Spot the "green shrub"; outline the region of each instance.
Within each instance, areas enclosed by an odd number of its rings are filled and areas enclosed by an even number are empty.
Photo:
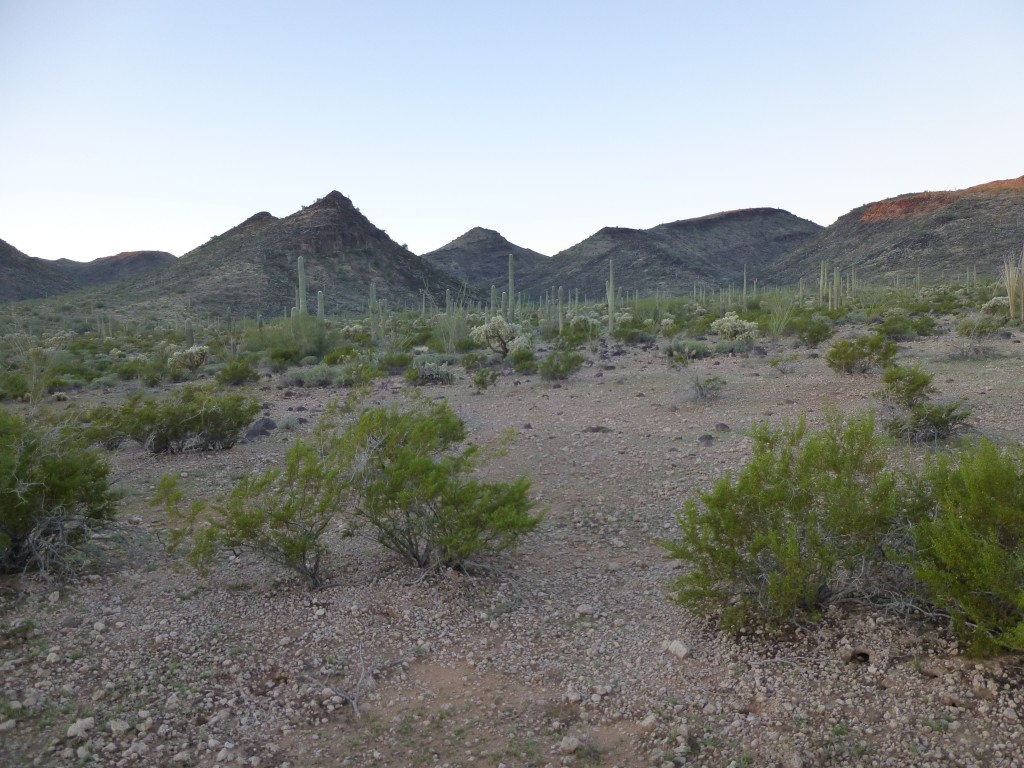
[[[270,349],[267,356],[271,370],[276,373],[284,372],[288,367],[298,364],[302,356],[300,350],[294,347],[278,347]]]
[[[714,350],[715,354],[724,355],[729,355],[746,354],[753,350],[755,341],[751,338],[739,338],[734,340],[728,340],[716,342],[714,346]]]
[[[821,343],[831,338],[834,332],[832,324],[829,319],[820,315],[812,315],[805,317],[800,317],[793,321],[793,326],[800,341],[808,347],[816,347]]]
[[[164,506],[172,526],[171,551],[187,542],[189,560],[201,570],[208,568],[222,549],[245,550],[297,572],[312,590],[324,586],[324,566],[329,552],[324,537],[344,506],[349,492],[349,478],[326,438],[327,432],[319,427],[311,441],[296,440],[285,454],[283,466],[244,476],[229,494],[210,505],[198,500],[186,510],[181,508],[182,493],[177,483],[178,476],[163,475],[151,503]]]
[[[337,347],[325,355],[323,359],[324,364],[335,365],[347,362],[359,357],[362,352],[362,348],[358,345],[351,343],[345,343]]]
[[[215,377],[216,381],[223,385],[239,386],[259,381],[259,374],[250,361],[243,359],[237,359],[228,362],[218,371]]]
[[[1024,651],[1024,454],[1018,447],[1001,450],[985,440],[955,456],[938,455],[928,462],[924,476],[936,511],[913,529],[918,552],[914,570],[936,606],[949,613],[956,636],[978,653],[993,650]]]
[[[881,368],[887,367],[898,352],[896,344],[880,334],[858,336],[854,339],[837,341],[826,355],[826,364],[835,371],[849,374],[858,373],[865,373],[876,367]]]
[[[0,409],[0,573],[12,573],[26,570],[63,571],[73,567],[78,544],[86,539],[93,529],[112,518],[116,509],[117,494],[110,489],[108,465],[97,452],[86,447],[68,431],[44,431],[31,427],[18,417]]]
[[[666,347],[666,354],[675,362],[685,364],[691,361],[706,358],[712,356],[712,351],[709,347],[706,342],[693,340],[679,339],[673,339],[671,343]]]
[[[413,361],[413,356],[411,353],[402,351],[391,351],[379,355],[377,359],[377,365],[389,375],[403,374],[409,369]]]
[[[963,401],[946,404],[933,404],[928,402],[930,397],[936,390],[932,384],[933,376],[916,366],[907,368],[893,365],[886,369],[883,375],[884,386],[878,394],[880,398],[899,409],[890,419],[887,427],[890,434],[898,439],[914,442],[932,442],[948,438],[963,427],[971,412],[963,406]]]
[[[587,357],[583,354],[573,351],[551,350],[537,368],[542,379],[550,381],[567,379],[581,368]]]
[[[226,449],[233,446],[260,408],[255,398],[236,393],[224,393],[211,386],[188,385],[181,387],[165,398],[147,397],[137,392],[119,407],[98,407],[85,412],[84,417],[89,423],[85,429],[86,435],[111,447],[126,439],[136,440],[153,453],[172,453],[190,450]]]
[[[697,400],[704,401],[716,399],[720,396],[727,383],[725,379],[717,375],[707,376],[697,372],[690,376],[690,381],[694,396]]]
[[[6,371],[0,373],[0,399],[8,399],[21,398],[28,394],[29,390],[28,382],[23,374],[18,371]]]
[[[964,407],[962,402],[939,404],[921,403],[914,406],[905,412],[893,416],[886,427],[894,438],[916,443],[933,442],[947,439],[962,430],[971,414],[970,410]]]
[[[478,392],[482,392],[496,383],[498,378],[498,374],[496,370],[489,368],[481,368],[473,372],[472,381]]]
[[[487,356],[478,352],[468,352],[461,355],[459,362],[467,372],[474,371],[481,368],[487,364]]]
[[[465,426],[445,402],[435,402],[427,405],[420,403],[408,410],[381,407],[365,410],[340,438],[339,445],[345,446],[351,461],[356,520],[372,528],[379,542],[414,565],[425,568],[464,567],[477,557],[514,549],[521,537],[535,528],[542,518],[529,514],[534,504],[528,499],[529,479],[523,476],[509,484],[483,482],[470,477],[477,464],[478,449],[471,445],[456,453],[455,448],[466,436]]]
[[[845,422],[832,413],[824,431],[808,435],[804,421],[775,430],[764,424],[753,428],[753,457],[736,475],[726,474],[707,492],[687,501],[678,518],[682,533],[679,541],[662,542],[670,558],[682,560],[688,568],[673,584],[674,599],[703,615],[719,613],[723,626],[734,631],[750,624],[778,626],[816,615],[827,604],[849,600],[869,601],[904,589],[905,570],[895,566],[889,555],[899,544],[897,521],[903,507],[895,473],[886,468],[886,443],[876,434],[872,415],[853,416]]]
[[[515,349],[510,355],[509,360],[512,362],[514,370],[521,375],[530,375],[537,372],[537,361],[533,349]]]
[[[430,385],[449,385],[455,383],[456,379],[455,373],[449,369],[447,363],[438,363],[431,360],[416,360],[416,363],[409,367],[406,373],[406,380],[415,386]]]
[[[656,339],[656,334],[645,328],[637,326],[634,322],[615,326],[612,334],[615,339],[621,342],[628,344],[646,345],[654,343]]]

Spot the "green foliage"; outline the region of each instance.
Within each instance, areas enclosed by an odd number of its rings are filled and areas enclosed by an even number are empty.
[[[886,369],[883,375],[884,386],[878,394],[880,398],[899,409],[891,418],[887,427],[890,434],[896,438],[912,442],[931,442],[947,438],[963,427],[971,411],[963,406],[963,401],[945,404],[934,404],[927,402],[936,389],[932,384],[933,376],[917,366],[907,368],[894,365]]]
[[[709,327],[712,332],[718,334],[726,341],[746,341],[753,342],[759,332],[758,323],[740,319],[736,312],[727,312],[724,316],[713,321]]]
[[[808,435],[804,421],[775,430],[764,424],[753,428],[753,458],[735,476],[727,474],[697,500],[690,499],[677,517],[683,534],[678,542],[662,542],[670,558],[682,560],[688,567],[673,585],[675,600],[702,614],[720,613],[723,626],[734,631],[752,623],[776,626],[816,615],[827,604],[855,598],[869,600],[892,589],[901,572],[888,559],[902,506],[896,475],[886,467],[886,446],[876,433],[871,414],[842,419],[832,413],[824,431]]]
[[[512,362],[514,370],[521,375],[529,375],[537,372],[537,363],[536,356],[533,349],[515,349],[510,355],[509,360]]]
[[[924,402],[936,391],[932,383],[934,377],[916,365],[909,367],[891,365],[883,372],[882,380],[884,385],[878,394],[881,398],[906,408],[911,408]]]
[[[179,388],[166,398],[147,397],[137,392],[119,407],[98,407],[85,412],[85,420],[89,422],[85,430],[86,435],[111,447],[126,439],[136,440],[153,453],[176,453],[187,449],[198,450],[225,449],[232,447],[260,408],[255,398],[237,393],[224,393],[211,386],[188,385]]]
[[[413,356],[411,353],[402,351],[389,351],[378,355],[377,361],[377,365],[389,375],[403,374],[409,369],[413,362]]]
[[[826,364],[835,371],[849,374],[858,373],[865,373],[876,367],[881,368],[887,367],[898,352],[896,344],[880,334],[860,335],[852,339],[837,341],[826,355]]]
[[[533,504],[528,497],[530,481],[524,476],[509,484],[483,482],[470,477],[477,463],[477,448],[471,445],[457,453],[454,449],[466,436],[464,424],[445,402],[437,402],[401,411],[398,407],[366,409],[341,437],[351,461],[356,520],[371,527],[380,543],[416,566],[425,568],[464,567],[477,556],[493,554],[514,548],[522,536],[536,528],[542,518],[530,514]]]
[[[1001,450],[985,440],[955,456],[938,455],[929,462],[924,473],[934,507],[934,514],[914,528],[918,554],[913,571],[925,585],[933,602],[951,616],[954,632],[977,653],[995,650],[1024,651],[1024,453],[1018,447]]]
[[[44,431],[34,428],[17,416],[0,409],[0,573],[13,573],[25,570],[60,571],[72,568],[77,545],[87,537],[92,529],[112,518],[115,512],[117,496],[110,488],[108,465],[99,453],[88,448],[69,431],[54,430]]]
[[[297,364],[302,357],[301,352],[297,347],[276,347],[269,350],[267,357],[272,371],[276,373],[282,372],[291,366]]]
[[[695,398],[700,401],[705,401],[717,399],[721,394],[727,383],[725,379],[717,375],[706,376],[698,372],[696,372],[690,376],[690,382]]]
[[[958,402],[941,404],[921,403],[913,406],[905,412],[893,416],[887,426],[889,433],[898,439],[916,443],[933,442],[946,439],[963,429],[972,411],[964,407],[962,401]]]
[[[215,377],[216,381],[222,385],[240,386],[250,383],[256,383],[259,379],[259,374],[253,366],[248,360],[239,358],[226,363],[217,373]]]
[[[807,346],[813,348],[832,337],[834,332],[832,324],[829,319],[817,314],[806,316],[802,316],[795,319],[792,324],[798,339]]]
[[[472,374],[472,381],[478,392],[482,392],[496,383],[498,378],[498,374],[496,370],[489,368],[479,368]]]
[[[686,364],[691,361],[706,358],[712,356],[712,351],[709,347],[706,342],[693,340],[681,339],[673,339],[671,343],[666,347],[666,354],[675,362]]]
[[[988,338],[992,336],[1002,327],[1002,323],[999,318],[988,314],[984,315],[977,314],[966,317],[959,321],[956,327],[956,332],[958,336],[970,339],[979,339]]]
[[[911,341],[921,336],[931,335],[935,333],[937,325],[933,317],[927,314],[919,315],[911,315],[903,311],[893,311],[886,316],[877,327],[877,332],[894,341]]]
[[[551,350],[537,368],[542,379],[550,381],[567,379],[581,368],[586,359],[584,354],[572,351]]]
[[[415,386],[432,385],[449,385],[455,383],[457,377],[454,372],[449,369],[447,363],[438,363],[429,359],[420,359],[410,366],[406,372],[406,380]]]
[[[345,504],[349,491],[349,479],[344,462],[339,461],[326,421],[321,423],[311,440],[296,440],[285,454],[283,466],[244,476],[228,495],[208,506],[200,500],[184,510],[177,476],[163,475],[151,503],[164,506],[172,525],[171,551],[186,543],[190,561],[201,570],[207,569],[222,549],[246,550],[296,572],[312,590],[324,586],[324,567],[328,554],[325,536]]]
[[[29,385],[27,380],[21,372],[17,371],[5,371],[0,373],[0,399],[8,399],[21,398],[28,394],[29,390]]]

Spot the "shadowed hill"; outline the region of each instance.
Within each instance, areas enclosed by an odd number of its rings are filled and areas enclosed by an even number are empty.
[[[162,310],[192,308],[200,312],[217,315],[279,315],[290,311],[296,300],[298,256],[304,256],[310,312],[315,312],[317,290],[324,291],[326,308],[333,314],[365,311],[370,284],[376,282],[378,298],[387,300],[392,306],[419,306],[423,289],[442,305],[445,288],[459,289],[458,281],[398,244],[363,216],[347,197],[334,190],[326,196],[283,219],[262,211],[186,254],[158,274],[158,280],[149,274],[123,284],[117,303],[145,301],[149,305],[160,304]]]
[[[930,281],[966,274],[967,268],[977,268],[978,275],[994,279],[999,275],[1004,258],[1019,256],[1024,239],[1024,181],[1023,177],[987,183],[961,190],[907,194],[861,206],[845,215],[778,264],[779,273],[783,280],[794,282],[801,277],[816,280],[821,261],[844,269],[855,267],[868,279],[880,280],[896,274],[908,278],[920,272],[923,278]]]
[[[45,297],[74,290],[77,286],[71,278],[54,267],[52,262],[28,256],[4,241],[0,239],[0,301],[14,301]]]
[[[460,279],[468,285],[486,291],[492,285],[506,285],[508,273],[508,255],[513,254],[517,270],[523,268],[528,269],[548,261],[548,257],[535,251],[513,244],[493,230],[476,227],[435,251],[423,254],[423,258]]]
[[[645,230],[607,227],[544,262],[517,273],[517,279],[524,290],[537,295],[552,287],[563,286],[594,298],[604,295],[609,259],[614,261],[617,287],[647,295],[657,291],[678,295],[688,293],[695,282],[722,284],[741,280],[745,264],[751,279],[772,280],[774,264],[822,230],[819,225],[779,209],[755,208],[721,213],[663,224]]]
[[[140,275],[174,262],[176,257],[169,253],[161,251],[131,251],[97,259],[89,262],[79,262],[66,259],[61,259],[51,262],[54,268],[71,279],[77,287],[93,286],[117,281]]]

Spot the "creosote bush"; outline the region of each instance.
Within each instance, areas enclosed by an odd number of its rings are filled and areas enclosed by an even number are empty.
[[[473,444],[457,452],[454,448],[466,438],[465,426],[445,401],[428,404],[416,403],[405,411],[396,407],[366,409],[342,436],[352,470],[355,520],[371,529],[379,543],[418,567],[435,569],[445,567],[465,568],[475,558],[513,549],[522,536],[536,528],[542,517],[529,513],[534,505],[528,496],[530,481],[524,475],[511,483],[487,483],[471,477],[478,462],[478,450]]]
[[[892,365],[884,371],[882,379],[885,386],[879,391],[878,396],[894,408],[886,428],[893,437],[915,443],[930,442],[946,439],[963,428],[971,412],[961,400],[951,403],[931,403],[930,398],[936,390],[932,383],[934,377],[917,366],[907,367]]]
[[[1024,652],[1024,452],[1019,447],[1000,449],[990,442],[983,440],[955,455],[937,454],[928,463],[924,472],[925,484],[934,512],[913,530],[917,554],[913,568],[935,605],[950,615],[955,634],[975,652],[1003,651]]]
[[[163,475],[151,503],[163,506],[172,525],[170,551],[186,544],[190,561],[204,572],[222,549],[247,550],[296,572],[312,590],[325,584],[324,566],[329,552],[324,536],[337,519],[348,497],[350,481],[345,464],[339,460],[328,420],[323,420],[310,440],[297,439],[285,454],[283,465],[243,477],[229,494],[208,505],[200,499],[184,509],[177,475]]]
[[[135,440],[154,453],[173,453],[189,450],[227,449],[233,447],[260,408],[255,398],[239,393],[225,393],[212,386],[187,385],[177,389],[167,397],[160,399],[137,392],[119,407],[97,407],[85,412],[84,419],[88,422],[83,431],[89,438],[113,448],[125,439]]]
[[[250,361],[243,359],[237,359],[228,362],[216,373],[215,378],[217,382],[223,385],[238,386],[259,381],[259,374]]]
[[[584,354],[572,351],[552,349],[538,366],[538,371],[542,379],[550,381],[555,380],[565,380],[581,368],[586,359]]]
[[[695,372],[690,377],[690,384],[696,400],[705,401],[717,399],[723,391],[727,383],[724,378],[716,375],[707,376],[699,372]]]
[[[737,474],[726,474],[707,492],[687,502],[678,516],[682,534],[678,541],[662,542],[670,558],[682,560],[690,567],[672,586],[675,600],[703,615],[720,613],[722,626],[735,631],[752,624],[778,626],[816,616],[828,604],[852,600],[875,601],[900,588],[906,570],[893,563],[889,555],[903,547],[902,508],[896,473],[887,467],[884,441],[877,435],[871,414],[843,419],[832,413],[824,431],[809,434],[804,421],[774,429],[764,424],[753,427],[753,457]]]
[[[826,355],[826,362],[829,367],[838,372],[850,374],[857,373],[866,373],[874,368],[886,368],[897,354],[897,345],[883,335],[878,333],[870,335],[862,335],[855,338],[834,343]]]
[[[59,572],[73,569],[78,545],[87,538],[90,532],[114,517],[118,495],[110,487],[109,466],[98,452],[88,448],[70,432],[57,429],[43,430],[31,426],[17,416],[0,408],[0,573],[13,573],[28,570]]]
[[[418,397],[409,408],[365,408],[341,430],[336,407],[329,409],[309,440],[299,439],[290,448],[281,467],[243,477],[229,494],[210,504],[200,500],[183,509],[183,496],[175,477],[162,477],[153,502],[164,506],[172,522],[172,548],[186,545],[191,561],[204,570],[222,549],[245,549],[298,573],[312,589],[325,585],[324,566],[332,554],[327,536],[333,526],[345,537],[364,526],[379,543],[418,567],[437,569],[445,567],[468,568],[477,558],[509,550],[540,523],[541,516],[532,514],[528,477],[522,477],[511,483],[487,483],[471,477],[478,463],[477,447],[456,448],[467,436],[462,422],[445,402],[426,404]]]

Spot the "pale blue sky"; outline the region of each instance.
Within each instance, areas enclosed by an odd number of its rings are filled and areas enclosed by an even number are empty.
[[[429,2],[217,2],[213,0],[0,0],[0,237],[32,256],[86,260],[126,250],[161,249],[180,255],[263,209],[282,217],[336,188],[397,241],[420,253],[437,248],[476,225],[496,229],[515,243],[553,255],[607,225],[642,227],[742,207],[773,206],[826,225],[859,204],[907,192],[956,188],[1024,174],[1024,7],[1022,0],[843,2],[532,2]]]

